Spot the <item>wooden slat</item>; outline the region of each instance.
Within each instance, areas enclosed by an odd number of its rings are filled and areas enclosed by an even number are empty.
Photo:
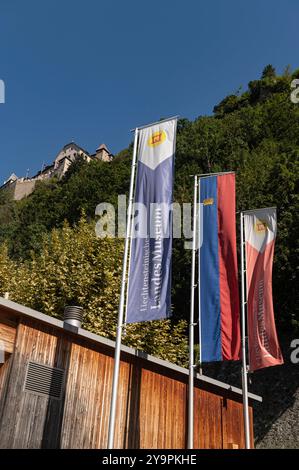
[[[245,448],[244,426],[243,413],[243,404],[229,399],[224,400],[223,412],[225,431],[224,429],[226,440],[225,438],[224,448],[234,448],[236,445],[240,448]]]
[[[16,334],[16,328],[13,326],[8,325],[3,323],[0,323],[0,340],[4,345],[4,351],[7,353],[12,353],[14,349],[14,346]]]
[[[197,388],[195,389],[194,406],[194,420],[195,424],[194,429],[194,448],[203,448],[218,449],[222,448],[222,404],[221,397],[212,393]]]
[[[0,364],[0,418],[2,413],[2,409],[4,405],[8,380],[12,359],[11,354],[5,352],[4,357],[4,362]]]

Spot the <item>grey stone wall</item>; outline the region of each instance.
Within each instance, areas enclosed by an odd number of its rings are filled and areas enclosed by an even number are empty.
[[[32,193],[34,189],[36,184],[36,180],[26,180],[24,181],[17,181],[11,185],[15,187],[13,189],[12,187],[13,193],[13,198],[16,200],[20,200],[25,197]]]

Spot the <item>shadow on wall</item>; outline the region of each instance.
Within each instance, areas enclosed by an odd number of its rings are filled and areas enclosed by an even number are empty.
[[[141,379],[142,369],[133,362],[130,368],[129,378],[127,399],[126,410],[126,426],[124,434],[123,448],[134,449],[140,449],[140,405],[141,383]]]
[[[285,363],[284,365],[280,366],[271,367],[257,371],[250,375],[249,391],[263,397],[263,403],[254,403],[254,425],[255,443],[257,447],[267,447],[271,448],[294,447],[299,448],[299,364],[293,364],[290,360],[291,353],[290,344],[294,336],[291,332],[290,336],[286,334],[280,337],[280,343]],[[239,362],[222,362],[204,365],[203,370],[204,374],[236,386],[241,387],[241,363]]]
[[[72,342],[67,340],[61,336],[58,336],[55,352],[54,367],[56,367],[64,370],[64,379],[62,385],[61,398],[60,400],[52,398],[49,399],[46,414],[41,448],[48,449],[57,449],[61,448],[61,435],[64,413],[66,388],[68,376],[71,352]],[[55,389],[56,385],[55,381],[57,380],[54,376],[52,380],[53,382],[51,388]]]

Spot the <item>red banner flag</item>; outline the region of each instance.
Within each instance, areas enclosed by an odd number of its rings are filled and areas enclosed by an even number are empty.
[[[265,208],[244,213],[246,252],[247,286],[248,337],[249,347],[249,365],[251,371],[271,366],[283,364],[283,360],[277,337],[274,315],[272,295],[272,272],[274,249],[277,227],[276,208]]]

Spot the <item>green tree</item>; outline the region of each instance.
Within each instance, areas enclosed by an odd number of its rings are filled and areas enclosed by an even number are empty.
[[[9,259],[7,245],[0,246],[0,294],[9,293],[11,299],[25,305],[61,319],[65,305],[81,305],[85,310],[83,326],[87,329],[108,338],[115,339],[122,264],[123,246],[123,241],[116,238],[97,238],[95,234],[95,224],[87,222],[86,218],[82,217],[77,225],[72,228],[66,221],[61,229],[53,229],[50,235],[43,238],[42,248],[38,254],[31,253],[31,258],[23,262],[15,262]],[[127,325],[124,343],[160,357],[186,366],[188,357],[187,338],[185,332],[187,324],[184,320],[174,321],[168,320],[139,324]]]
[[[274,67],[270,64],[268,64],[263,70],[262,75],[262,79],[268,78],[273,79],[276,77],[276,71]]]
[[[248,89],[241,93],[224,98],[216,108],[214,116],[200,116],[193,121],[180,118],[178,125],[174,195],[175,202],[183,203],[192,201],[193,184],[191,175],[197,173],[234,170],[237,174],[237,200],[238,210],[270,205],[278,208],[278,234],[275,253],[274,282],[275,309],[279,312],[277,319],[285,328],[292,328],[298,324],[297,298],[298,264],[296,255],[298,251],[298,166],[299,144],[299,108],[289,100],[291,80],[299,77],[299,70],[278,76],[272,66],[266,66],[260,79],[249,82]],[[64,178],[60,181],[53,180],[39,184],[32,195],[19,202],[12,201],[0,191],[0,243],[5,242],[7,263],[18,263],[18,273],[25,273],[18,281],[24,285],[23,295],[26,302],[26,289],[30,292],[37,308],[52,314],[61,312],[65,301],[70,301],[70,296],[66,283],[72,286],[71,292],[80,295],[79,285],[75,290],[76,269],[69,267],[68,278],[61,285],[54,282],[62,273],[54,271],[58,265],[61,272],[64,268],[52,252],[61,250],[58,239],[54,244],[55,236],[62,239],[65,246],[69,246],[68,256],[72,259],[72,244],[76,245],[75,240],[82,211],[86,212],[87,222],[93,223],[96,204],[104,201],[116,204],[118,195],[128,193],[131,167],[132,145],[123,150],[109,164],[97,161],[72,165]],[[184,249],[184,240],[174,240],[173,261],[173,312],[175,321],[188,319],[189,311],[190,266],[190,252]],[[89,307],[90,317],[86,317],[86,326],[91,329],[96,324],[97,331],[109,335],[108,330],[116,323],[114,318],[120,281],[116,275],[112,298],[104,296],[101,305],[104,313],[107,304],[107,317],[113,317],[106,331],[102,324],[101,310]],[[43,303],[28,284],[32,267],[34,262],[38,262],[45,272],[52,266],[54,291],[44,286]],[[149,325],[134,325],[126,339],[145,347],[143,342]],[[109,249],[118,256],[122,248],[107,241],[99,243],[102,249],[107,251],[107,270],[115,271],[109,260]],[[81,265],[90,255],[82,248]],[[90,298],[84,301],[92,303],[95,298],[92,290],[88,287]],[[19,296],[23,286],[13,287]],[[94,270],[88,261],[86,269]],[[46,306],[47,298],[51,309]],[[11,285],[15,282],[13,273]],[[70,238],[64,238],[68,232]],[[105,277],[101,274],[102,283]]]

